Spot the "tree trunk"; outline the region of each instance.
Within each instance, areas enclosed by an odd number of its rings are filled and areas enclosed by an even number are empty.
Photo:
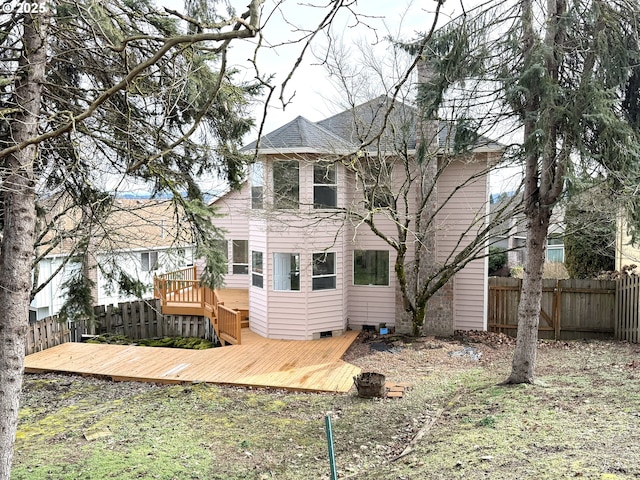
[[[541,308],[546,241],[551,212],[549,208],[541,208],[535,210],[528,219],[526,247],[527,257],[525,263],[522,290],[518,311],[518,325],[516,346],[512,362],[512,371],[505,383],[533,383],[536,359],[539,319]]]
[[[3,188],[5,224],[0,247],[0,480],[8,480],[10,476],[18,414],[19,402],[23,371],[31,285],[31,267],[34,250],[35,204],[34,160],[38,152],[36,146],[31,145],[3,159],[5,174]],[[11,122],[11,136],[17,144],[35,136],[37,132],[46,60],[45,36],[46,32],[46,20],[45,16],[24,16],[23,49],[19,62],[19,72],[15,93],[16,104],[21,110]]]

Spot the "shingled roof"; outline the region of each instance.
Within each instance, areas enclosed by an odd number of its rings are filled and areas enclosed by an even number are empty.
[[[319,125],[308,120],[301,116],[297,118],[263,137],[260,142],[260,153],[267,153],[347,153],[353,151],[355,146],[337,135]],[[241,149],[245,151],[256,150],[257,140]]]
[[[390,152],[405,150],[414,150],[416,146],[416,135],[417,109],[383,95],[374,99],[315,123],[308,120],[301,116],[261,138],[259,149],[260,154],[279,153],[298,153],[344,154],[359,150],[379,133],[392,102],[395,103],[386,120],[385,133],[381,136],[379,147],[382,151]],[[452,143],[455,130],[452,123],[440,121],[438,127],[438,145],[443,147]],[[501,149],[502,145],[483,136],[476,138],[476,148]],[[245,153],[256,149],[257,140],[242,148]],[[366,150],[374,150],[378,148],[377,142],[373,142]]]

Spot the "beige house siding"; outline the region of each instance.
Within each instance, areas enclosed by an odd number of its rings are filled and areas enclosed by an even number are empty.
[[[316,334],[329,331],[344,330],[346,318],[344,312],[346,300],[344,292],[347,272],[345,266],[343,222],[326,220],[318,224],[314,223],[303,228],[299,227],[295,231],[305,233],[299,236],[287,235],[270,237],[270,252],[290,252],[300,253],[300,286],[302,295],[292,296],[287,299],[286,306],[288,310],[288,324],[304,322],[304,338],[311,338]],[[313,262],[313,253],[335,253],[336,267],[336,289],[312,291]],[[296,250],[286,250],[292,248]]]
[[[349,315],[349,325],[355,329],[360,329],[364,326],[378,326],[383,323],[390,327],[395,325],[395,275],[393,271],[396,257],[396,252],[380,238],[373,234],[368,226],[364,225],[357,229],[356,243],[351,243],[349,255],[350,261],[350,282],[348,294]],[[353,256],[355,250],[380,250],[389,251],[389,286],[374,286],[354,285],[353,276]],[[386,228],[392,228],[391,222],[387,222]]]
[[[248,181],[239,192],[231,192],[216,203],[223,218],[216,219],[215,225],[227,230],[227,239],[249,239],[249,264],[252,250],[263,252],[263,288],[251,286],[251,275],[227,275],[227,287],[249,288],[251,330],[266,337],[290,339],[311,339],[323,332],[343,331],[348,327],[358,329],[365,325],[378,326],[383,323],[391,327],[395,325],[396,288],[394,271],[395,251],[365,225],[355,225],[341,220],[335,212],[313,209],[313,161],[300,159],[300,208],[294,211],[273,211],[268,208],[271,203],[273,184],[271,161],[288,157],[270,157],[265,163],[265,210],[251,210],[250,187]],[[484,176],[459,191],[449,201],[447,196],[472,175],[486,167],[487,154],[479,154],[478,161],[471,163],[460,161],[452,163],[441,176],[438,185],[438,202],[447,202],[437,216],[437,260],[442,262],[464,245],[456,246],[460,235],[465,235],[465,227],[478,218],[483,218],[487,207],[488,177]],[[486,325],[486,259],[480,259],[471,263],[454,278],[454,323],[456,329],[484,329]],[[356,249],[389,251],[389,286],[355,286],[353,279],[353,256]],[[275,291],[273,277],[275,253],[296,253],[300,255],[300,291]],[[312,291],[312,253],[336,252],[336,289]],[[338,185],[338,206],[357,205],[360,196],[350,175],[340,166],[337,171]],[[381,214],[375,220],[379,228],[397,237],[396,226]],[[408,253],[409,260],[414,253],[411,248]]]
[[[452,192],[458,187],[468,181],[473,175],[486,169],[487,154],[477,154],[475,162],[455,161],[444,170],[438,182],[438,203],[446,202],[437,217],[437,257],[440,262],[446,261],[449,256],[456,253],[465,247],[479,229],[483,228],[488,201],[488,176],[483,176],[465,186],[448,199]],[[478,329],[482,330],[486,328],[486,316],[485,301],[487,289],[487,259],[479,259],[471,262],[454,277],[454,329]],[[480,219],[481,223],[468,230],[468,226]],[[461,236],[470,239],[457,244]]]
[[[265,255],[267,240],[267,235],[266,230],[260,221],[256,221],[252,219],[249,223],[249,274],[244,287],[249,289],[250,329],[255,332],[263,336],[268,337],[271,318],[269,316],[270,299],[267,293],[268,283],[268,274]],[[263,288],[256,287],[252,285],[252,251],[263,252]]]
[[[248,275],[238,274],[233,274],[231,266],[232,262],[233,248],[232,244],[233,240],[248,240],[250,235],[249,230],[249,186],[245,182],[240,190],[229,192],[214,203],[221,218],[215,218],[215,226],[224,230],[224,236],[228,243],[227,259],[229,259],[228,266],[228,271],[225,277],[225,287],[230,288],[247,288],[250,283]]]

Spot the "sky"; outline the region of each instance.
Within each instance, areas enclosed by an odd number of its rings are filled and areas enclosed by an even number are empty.
[[[340,41],[353,51],[358,50],[357,44],[369,45],[379,57],[389,56],[389,42],[384,39],[388,36],[396,39],[411,40],[430,29],[435,18],[436,0],[356,0],[350,9],[341,11],[332,22],[329,32],[331,37]],[[290,72],[303,47],[301,42],[293,43],[315,28],[327,12],[327,0],[265,0],[262,19],[265,44],[260,48],[256,63],[262,77],[273,76],[272,84],[280,86]],[[327,45],[327,34],[316,36],[312,50],[307,52],[303,61],[283,92],[278,87],[274,92],[265,121],[263,134],[267,134],[301,115],[311,121],[319,121],[345,109],[338,105],[339,93],[331,82],[327,70],[318,60],[318,56]],[[254,79],[256,72],[249,59],[255,54],[256,39],[233,41],[228,60],[230,66],[238,70],[238,78],[250,81]],[[443,25],[451,19],[480,5],[484,0],[446,0],[438,16],[438,25]],[[156,0],[159,5],[183,11],[183,0]],[[492,181],[492,192],[508,191],[511,187],[502,185],[503,180],[493,176]],[[246,10],[247,0],[228,0],[239,14]],[[262,119],[264,99],[255,105],[253,110],[258,124]],[[245,139],[247,143],[257,139],[257,127]],[[278,99],[281,93],[289,102],[285,107]],[[515,175],[510,171],[506,175],[512,179]],[[354,58],[353,67],[357,67],[358,59]]]
[[[332,38],[340,40],[352,49],[359,42],[370,45],[383,56],[390,45],[383,38],[388,35],[405,40],[415,39],[418,33],[427,31],[434,20],[437,2],[433,0],[357,0],[349,10],[342,10],[332,23],[330,33]],[[306,32],[315,28],[327,12],[325,0],[312,0],[304,2],[296,0],[265,0],[262,20],[264,24],[263,33],[266,43],[258,52],[257,64],[263,77],[274,74],[274,85],[281,85],[291,70],[302,48],[302,43],[286,44],[303,37]],[[326,35],[318,35],[314,41],[313,49],[305,54],[305,59],[283,92],[284,98],[291,99],[285,107],[277,98],[282,93],[279,89],[274,93],[275,98],[270,103],[264,133],[268,133],[301,115],[312,121],[318,121],[342,110],[335,105],[336,93],[328,78],[327,70],[319,62],[314,54],[319,54],[327,44]],[[248,59],[253,56],[256,40],[252,39],[232,43],[229,59],[230,65],[238,69],[241,77],[250,81],[256,73]],[[439,17],[441,24],[478,4],[480,0],[446,0]],[[158,0],[158,4],[182,11],[183,0]],[[247,0],[229,0],[240,14],[247,5]],[[247,141],[255,140],[256,131]],[[261,115],[259,107],[255,115]]]

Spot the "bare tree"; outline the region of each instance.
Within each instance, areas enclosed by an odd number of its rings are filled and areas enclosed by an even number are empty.
[[[252,210],[251,215],[266,215],[271,223],[279,221],[287,228],[306,228],[322,223],[337,225],[336,238],[347,232],[371,232],[393,250],[397,292],[396,328],[417,335],[423,332],[442,334],[453,334],[452,305],[444,309],[435,308],[433,298],[452,292],[452,277],[471,262],[484,262],[492,238],[508,228],[505,218],[514,212],[507,201],[489,217],[488,198],[486,190],[488,173],[499,168],[505,146],[497,144],[462,122],[455,122],[455,110],[443,111],[441,117],[431,111],[426,118],[419,99],[420,92],[429,90],[428,62],[424,61],[426,40],[409,54],[399,44],[391,54],[380,55],[365,47],[356,52],[347,50],[333,38],[329,48],[319,59],[325,63],[338,92],[343,94],[342,101],[334,99],[342,113],[316,123],[318,127],[335,134],[333,142],[328,135],[324,143],[328,154],[320,157],[290,156],[293,167],[281,167],[293,174],[291,180],[282,174],[278,165],[287,162],[274,162],[274,190],[264,195],[265,183],[260,183],[260,210]],[[332,201],[329,212],[318,213],[316,205],[301,205],[297,192],[298,169],[306,161],[314,164],[314,176],[324,163],[325,171],[318,183],[335,178],[335,168],[337,164],[347,171],[347,189],[353,198],[345,208],[337,208]],[[474,200],[466,205],[459,200],[473,191]],[[277,148],[271,144],[257,142],[254,147]],[[446,220],[457,209],[457,223]],[[262,205],[262,196],[273,203]],[[436,250],[436,238],[440,238],[441,244]],[[260,166],[258,178],[264,175]],[[283,152],[279,160],[290,154]]]

